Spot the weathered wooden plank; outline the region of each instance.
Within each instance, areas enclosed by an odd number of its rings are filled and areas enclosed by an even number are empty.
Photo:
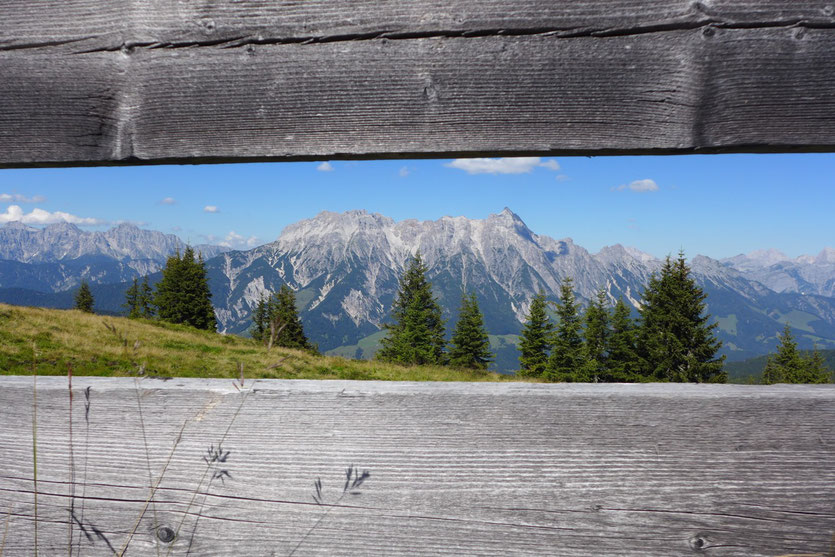
[[[98,2],[75,0],[67,2],[0,2],[0,166],[71,164],[367,158],[493,154],[574,154],[822,150],[835,150],[835,18],[832,7],[815,2],[645,2],[625,1],[558,3],[529,0],[509,7],[504,2],[321,2]]]
[[[835,24],[834,8],[818,1],[754,0],[715,0],[704,2],[685,0],[607,0],[559,2],[540,0],[518,0],[512,3],[496,0],[424,0],[408,2],[393,0],[360,0],[347,3],[328,0],[309,0],[304,2],[255,0],[179,2],[145,0],[101,2],[97,0],[70,0],[24,3],[13,0],[1,0],[0,11],[4,16],[0,32],[0,47],[5,49],[67,46],[67,50],[119,48],[125,43],[172,46],[184,43],[343,41],[385,36],[390,37],[447,36],[554,32],[565,36],[581,34],[632,34],[657,30],[707,25],[772,27],[798,25],[825,27]]]
[[[335,42],[315,45],[249,45],[245,48],[204,47],[103,52],[69,56],[0,52],[0,145],[4,164],[182,160],[191,161],[299,158],[417,156],[476,153],[650,152],[657,151],[829,148],[835,136],[835,33],[829,30],[809,30],[765,29],[717,30],[709,37],[699,29],[632,36],[560,38],[551,36],[458,38]]]
[[[66,554],[69,542],[84,555],[105,555],[124,546],[163,468],[165,473],[128,546],[128,555],[157,554],[155,534],[180,529],[173,543],[158,543],[162,554],[227,555],[656,555],[771,556],[791,554],[831,555],[835,523],[835,386],[798,386],[437,384],[260,380],[239,393],[229,381],[74,378],[72,446],[69,437],[69,400],[66,379],[41,377],[37,393],[38,499],[37,521],[40,555]],[[0,533],[8,516],[5,555],[33,554],[35,516],[32,462],[33,378],[1,377],[0,386],[0,478]],[[349,463],[372,473],[355,495],[340,496]],[[226,460],[208,468],[203,455],[222,444]],[[229,472],[221,479],[199,482],[206,470]],[[313,501],[315,479],[322,479],[323,506]],[[91,538],[87,539],[77,524],[69,529],[70,507]],[[85,419],[85,388],[90,387],[88,423]]]

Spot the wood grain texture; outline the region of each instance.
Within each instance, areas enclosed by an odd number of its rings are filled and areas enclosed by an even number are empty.
[[[118,1],[68,0],[27,3],[0,0],[0,166],[16,166],[451,156],[490,154],[587,154],[835,150],[835,4],[803,1],[673,1],[517,2],[363,1],[344,3],[321,0],[301,2],[230,1]]]
[[[260,380],[239,393],[228,380],[74,379],[73,438],[70,446],[67,379],[42,377],[38,379],[38,543],[40,555],[68,555],[68,545],[83,555],[108,555],[124,545],[164,467],[164,475],[129,544],[126,555],[461,555],[776,556],[799,554],[829,557],[835,549],[835,386],[803,386],[439,384]],[[34,508],[31,437],[32,377],[1,377],[0,394],[0,529],[9,520],[4,555],[32,555],[34,546]],[[201,483],[208,448],[221,445],[228,456],[208,474],[227,469],[229,476]],[[346,467],[352,464],[371,473],[356,495],[341,496]],[[172,544],[156,541],[165,527],[180,532]],[[324,506],[313,501],[315,479],[321,478]],[[90,387],[89,424],[85,419],[85,388]],[[70,507],[78,519],[69,542]]]

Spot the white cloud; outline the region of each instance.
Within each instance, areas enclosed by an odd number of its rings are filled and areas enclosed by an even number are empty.
[[[204,236],[209,243],[214,244],[234,249],[250,249],[259,245],[260,241],[258,237],[254,236],[246,237],[237,233],[234,231],[230,231],[225,238],[221,239],[213,235]]]
[[[334,170],[334,168],[329,162],[325,161],[326,162],[323,162],[317,166],[317,170],[323,172],[330,172]]]
[[[161,205],[172,205],[176,204],[176,200],[172,197],[167,197],[159,201],[160,206]]]
[[[62,211],[50,212],[37,208],[33,209],[30,213],[24,213],[21,207],[17,205],[10,205],[4,213],[0,213],[0,224],[18,221],[25,224],[38,225],[46,225],[65,222],[81,226],[96,226],[108,224],[107,221],[99,219],[86,217],[79,217]]]
[[[570,177],[564,174],[560,174],[556,176],[556,181],[560,182],[564,182],[570,180]]]
[[[612,188],[613,191],[619,191],[628,190],[641,193],[657,191],[659,187],[655,181],[651,179],[643,179],[639,180],[636,180],[628,184],[623,184],[619,186]]]
[[[514,157],[510,158],[484,158],[456,159],[444,165],[448,167],[463,170],[470,174],[522,174],[532,172],[535,168],[540,167],[555,171],[559,170],[560,166],[556,160],[552,159],[543,160],[539,157]]]
[[[209,213],[219,213],[220,211],[218,207],[212,205],[208,205],[204,207],[204,212]]]
[[[25,196],[21,194],[14,194],[2,193],[0,196],[0,203],[41,203],[46,201],[45,197],[40,195],[36,195],[30,198]]]
[[[400,168],[399,172],[399,176],[404,178],[408,176],[411,172],[411,171],[408,167],[404,166]]]

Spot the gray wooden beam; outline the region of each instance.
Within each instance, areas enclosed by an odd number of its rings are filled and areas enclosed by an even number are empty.
[[[131,555],[221,555],[506,555],[733,556],[832,555],[835,517],[835,386],[605,385],[459,384],[260,380],[239,391],[230,380],[73,378],[72,415],[66,378],[37,378],[37,519],[32,459],[33,378],[0,376],[0,525],[5,555],[33,555],[36,523],[39,554],[109,555],[126,547]],[[354,495],[342,495],[347,466],[371,473]],[[313,500],[315,480],[322,479],[322,506]],[[210,448],[225,461],[206,465]]]
[[[529,0],[517,2],[364,1],[347,3],[234,1],[196,2],[60,0],[30,3],[0,0],[0,166],[120,164],[535,154],[614,154],[715,152],[835,151],[835,16],[832,5],[803,1],[659,1],[603,0],[563,3]]]

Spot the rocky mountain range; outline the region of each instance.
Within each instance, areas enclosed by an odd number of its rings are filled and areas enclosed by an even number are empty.
[[[286,227],[276,241],[247,251],[228,251],[208,258],[209,250],[204,249],[220,331],[244,334],[251,323],[251,312],[259,298],[286,283],[296,291],[297,303],[308,335],[324,350],[352,357],[370,357],[374,353],[406,263],[419,250],[429,268],[429,277],[452,328],[463,289],[476,292],[497,357],[495,368],[505,371],[516,368],[516,339],[533,294],[541,289],[555,301],[561,279],[572,276],[578,297],[585,302],[602,286],[612,301],[621,297],[638,307],[644,285],[663,262],[636,249],[615,244],[592,254],[568,238],[558,240],[533,233],[509,208],[481,220],[447,216],[435,221],[406,220],[398,222],[382,215],[355,210],[340,214],[326,212]],[[756,253],[720,261],[699,255],[690,260],[695,278],[708,294],[708,309],[719,323],[724,352],[732,359],[742,359],[772,350],[785,322],[789,320],[803,346],[835,347],[835,299],[832,292],[835,276],[830,249],[817,257],[791,260],[773,252]],[[70,292],[56,292],[74,276],[107,277],[140,272],[138,261],[163,261],[165,252],[182,246],[171,237],[148,231],[130,230],[122,227],[85,239],[85,245],[95,245],[97,250],[82,249],[68,240],[59,241],[47,257],[33,248],[0,248],[0,300],[63,307],[71,304]],[[103,284],[108,280],[95,280],[93,290],[101,309],[117,311],[125,285]],[[14,277],[36,274],[32,266],[63,264],[64,282],[54,283],[47,275],[32,283],[50,288],[27,287]],[[123,237],[137,238],[147,232],[148,244],[133,252]],[[0,243],[13,234],[22,235],[20,225],[8,225],[0,230]],[[64,238],[54,229],[49,238]],[[122,265],[125,271],[118,271],[111,266]]]
[[[754,280],[777,292],[790,292],[835,297],[835,248],[825,248],[815,256],[806,255],[795,258],[790,258],[778,250],[763,250],[722,260],[725,265],[738,271],[750,280]]]
[[[0,228],[0,287],[32,289],[43,292],[58,292],[78,286],[82,279],[97,284],[124,282],[159,271],[164,265],[168,255],[185,248],[185,243],[175,235],[142,229],[132,224],[121,224],[107,231],[86,232],[71,223],[60,223],[41,228],[32,227],[13,221]],[[200,245],[194,247],[208,259],[228,250],[222,246]]]

